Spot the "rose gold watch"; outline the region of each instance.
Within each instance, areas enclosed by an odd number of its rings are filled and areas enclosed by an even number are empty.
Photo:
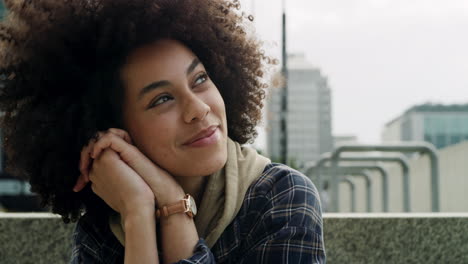
[[[161,208],[156,210],[156,217],[158,218],[162,216],[167,217],[173,214],[180,213],[184,213],[190,217],[191,218],[193,218],[197,213],[197,209],[196,204],[192,196],[188,194],[186,194],[183,199],[176,203],[168,205],[165,205]]]

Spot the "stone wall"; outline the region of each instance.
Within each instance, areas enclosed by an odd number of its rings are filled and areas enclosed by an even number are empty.
[[[434,214],[430,213],[424,214],[396,214],[327,214],[324,218],[324,234],[328,263],[462,263],[468,263],[468,214]]]
[[[4,264],[17,263],[45,264],[54,263],[67,263],[70,257],[71,239],[73,228],[73,224],[65,225],[60,217],[44,213],[24,214],[4,213],[0,213],[0,263]]]
[[[468,214],[432,214],[324,214],[324,234],[327,253],[327,263],[468,263]],[[70,257],[71,238],[73,224],[64,225],[59,217],[48,214],[10,214],[0,213],[0,263],[4,264],[17,263],[67,263]]]

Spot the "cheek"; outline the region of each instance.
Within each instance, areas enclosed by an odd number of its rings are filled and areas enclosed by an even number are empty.
[[[162,129],[156,131],[152,130],[146,130],[145,137],[140,139],[137,146],[140,150],[146,156],[156,164],[165,167],[170,161],[171,157],[174,157],[174,152],[173,143],[174,141],[173,134],[166,130]]]
[[[155,162],[158,160],[164,159],[168,156],[170,156],[170,151],[172,150],[176,137],[176,133],[177,131],[169,120],[159,119],[157,120],[149,120],[142,122],[132,128],[131,136],[134,141],[135,145],[148,157]]]
[[[224,101],[221,95],[217,89],[216,88],[216,92],[210,98],[210,105],[214,112],[215,110],[216,114],[220,115],[223,120],[226,120],[226,113]]]
[[[153,148],[165,149],[170,144],[171,140],[171,136],[173,135],[173,130],[172,132],[166,128],[156,127],[146,127],[144,135],[144,139],[141,140],[145,145],[150,146]]]

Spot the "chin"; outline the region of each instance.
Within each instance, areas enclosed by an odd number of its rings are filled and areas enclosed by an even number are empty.
[[[187,151],[186,150],[176,159],[165,169],[174,176],[179,177],[197,177],[210,175],[220,170],[225,166],[227,159],[227,141],[223,138],[218,143],[207,148],[193,148]],[[177,159],[177,162],[173,162]]]
[[[196,168],[196,174],[200,176],[207,176],[217,172],[222,169],[225,165],[227,160],[227,150],[226,152],[221,154],[216,157],[212,157],[206,161],[202,161],[197,164],[194,169]]]
[[[181,175],[192,177],[203,176],[207,176],[212,174],[220,170],[225,166],[227,159],[227,150],[225,149],[219,153],[214,154],[210,153],[209,157],[203,158],[205,157],[199,157],[191,162],[186,164],[192,164],[185,168],[186,172]]]

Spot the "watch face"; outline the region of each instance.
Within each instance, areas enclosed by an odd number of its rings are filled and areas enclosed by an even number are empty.
[[[190,209],[193,215],[195,216],[197,213],[197,209],[195,201],[192,196],[189,196],[190,198],[189,197],[190,201]]]

